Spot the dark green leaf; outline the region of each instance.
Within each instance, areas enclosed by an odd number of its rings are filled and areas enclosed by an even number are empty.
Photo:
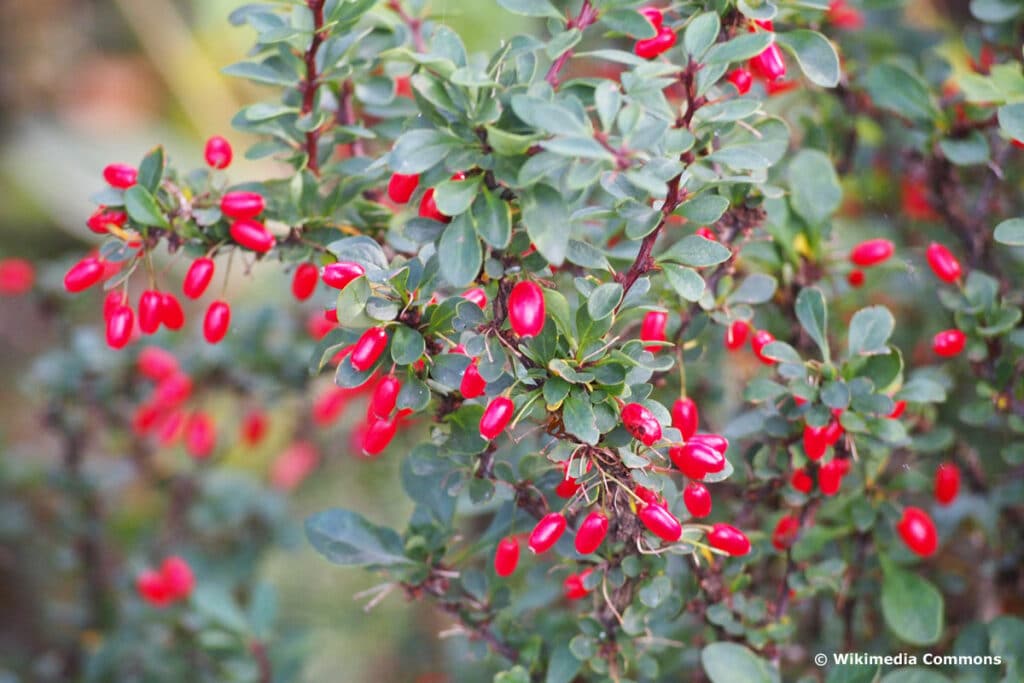
[[[895,321],[890,311],[883,306],[872,306],[856,312],[851,320],[848,333],[848,350],[849,356],[882,354],[888,352],[887,343],[894,329]]]
[[[660,256],[658,260],[674,262],[693,267],[705,267],[719,264],[728,260],[731,256],[730,250],[718,242],[695,235],[689,235],[673,245]]]
[[[818,32],[804,29],[799,29],[777,34],[776,42],[793,54],[806,77],[812,82],[820,86],[829,88],[837,86],[841,74],[839,58],[834,46],[825,36]]]
[[[995,229],[994,234],[994,239],[998,242],[1012,246],[1024,246],[1024,219],[1020,218],[1013,218],[1002,221]]]
[[[125,208],[131,220],[143,226],[169,227],[167,220],[152,194],[140,185],[136,184],[126,190],[124,196]]]
[[[795,302],[795,311],[798,319],[805,331],[818,346],[826,362],[830,362],[830,352],[827,333],[827,307],[824,295],[817,287],[808,287],[801,290]]]
[[[528,189],[521,198],[523,222],[526,226],[528,235],[540,254],[550,263],[557,266],[564,262],[571,232],[568,209],[559,192],[550,186],[541,184]]]
[[[776,683],[779,679],[778,672],[765,660],[760,658],[747,648],[739,644],[727,642],[716,642],[705,646],[701,652],[701,663],[711,683]]]
[[[617,283],[606,283],[597,287],[590,295],[587,300],[587,306],[590,317],[594,320],[600,320],[611,315],[622,299],[623,293],[623,288],[621,284]]]
[[[942,635],[943,623],[943,599],[941,593],[928,581],[913,573],[883,562],[883,580],[881,598],[882,611],[886,623],[898,637],[907,642],[917,645],[927,645],[937,642]]]
[[[445,279],[455,287],[466,286],[475,280],[481,268],[483,255],[479,239],[468,216],[463,214],[449,224],[442,235],[438,245],[438,251],[442,256],[439,260],[440,270]]]
[[[351,566],[390,566],[411,562],[405,555],[401,539],[392,529],[373,525],[360,515],[348,510],[333,508],[315,514],[307,518],[305,524],[306,535],[313,547],[332,563]]]
[[[419,331],[404,325],[398,325],[394,329],[391,339],[391,353],[393,361],[398,365],[409,365],[417,361],[423,354],[425,350],[425,342]]]
[[[838,208],[842,198],[842,192],[837,174],[829,157],[817,150],[803,149],[795,155],[789,165],[787,177],[791,193],[791,203],[794,210],[812,226],[817,226],[827,221]]]

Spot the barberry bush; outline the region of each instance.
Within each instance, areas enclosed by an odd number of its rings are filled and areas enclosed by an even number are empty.
[[[384,497],[356,511],[342,501],[305,519],[305,539],[330,563],[379,575],[367,607],[398,597],[436,604],[497,682],[648,681],[1016,681],[1024,679],[1021,528],[1024,496],[1024,206],[1020,200],[1024,117],[1020,5],[973,1],[953,36],[937,36],[907,20],[916,3],[726,1],[640,4],[634,0],[494,0],[497,7],[534,19],[536,29],[477,55],[421,0],[283,0],[242,6],[229,19],[257,35],[252,53],[225,72],[270,87],[273,95],[238,112],[232,127],[261,139],[244,154],[280,161],[279,177],[242,183],[231,178],[232,146],[224,136],[208,140],[205,169],[178,169],[159,146],[135,164],[111,163],[88,225],[104,242],[65,273],[65,290],[104,300],[106,353],[79,340],[36,378],[53,397],[52,422],[64,429],[72,453],[84,419],[139,444],[139,475],[167,484],[144,454],[180,438],[196,469],[170,477],[170,505],[207,493],[227,509],[190,518],[201,535],[187,539],[179,517],[155,544],[152,566],[122,569],[151,610],[193,599],[198,610],[181,613],[175,651],[202,652],[241,680],[276,680],[294,669],[294,651],[274,645],[262,591],[217,573],[258,554],[267,534],[247,535],[246,515],[279,515],[257,491],[242,496],[215,466],[227,443],[257,444],[268,412],[290,401],[301,405],[289,446],[270,468],[271,485],[287,492],[315,477],[323,458],[395,459],[414,510],[403,529],[383,525]],[[235,311],[221,283],[231,269],[290,292],[309,316],[308,333],[284,312],[284,296],[262,311]],[[350,438],[317,436],[360,394],[366,397],[366,418]],[[241,431],[230,439],[195,401],[208,394],[228,403]],[[832,653],[908,654],[888,664],[837,664]],[[32,271],[7,261],[0,283],[13,295]],[[203,573],[177,556],[176,541],[205,562]],[[170,353],[143,339],[167,327]],[[132,408],[78,417],[91,403]],[[95,666],[123,665],[112,644]]]

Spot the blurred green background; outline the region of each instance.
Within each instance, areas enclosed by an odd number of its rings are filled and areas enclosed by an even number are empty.
[[[220,69],[244,58],[253,38],[248,29],[229,26],[227,16],[243,0],[8,0],[0,8],[0,256],[43,260],[73,260],[100,241],[84,224],[94,207],[89,197],[102,187],[101,169],[116,160],[135,164],[154,144],[164,144],[174,164],[187,169],[200,164],[204,139],[216,133],[230,138],[237,152],[230,173],[233,182],[284,174],[270,162],[248,162],[242,152],[252,141],[230,131],[229,120],[244,103],[277,97],[273,92],[221,75]],[[378,582],[362,571],[333,568],[298,541],[293,549],[274,551],[259,570],[280,592],[281,618],[286,624],[310,628],[309,655],[301,681],[415,681],[423,683],[490,679],[488,674],[465,665],[465,639],[437,637],[450,624],[427,605],[410,605],[397,591],[367,615],[352,595]],[[338,441],[325,466],[291,498],[291,517],[297,524],[309,513],[337,504],[360,510],[377,522],[400,526],[411,509],[399,483],[397,455],[405,445],[393,444],[390,457],[365,462],[348,456],[345,425],[331,433]],[[22,380],[0,383],[0,433],[7,469],[34,468],[41,472],[60,457],[58,440],[40,428],[43,398]],[[28,301],[4,297],[0,301],[0,372],[14,380],[44,345],[60,344],[57,333]],[[460,32],[471,50],[494,48],[502,38],[531,28],[486,0],[432,0],[432,15]],[[236,278],[231,296],[237,308],[282,297],[282,282]],[[230,459],[260,476],[268,460],[288,441],[279,428],[257,453]],[[13,609],[4,620],[2,639],[9,644],[12,630],[30,640],[30,617],[20,623]],[[98,293],[82,306],[81,321],[97,325]],[[363,408],[355,405],[345,416],[350,425],[358,421]],[[56,284],[61,267],[40,274]]]

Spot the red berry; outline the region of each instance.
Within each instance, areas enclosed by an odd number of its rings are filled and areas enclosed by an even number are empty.
[[[243,444],[251,447],[256,446],[262,442],[268,430],[268,419],[266,413],[262,410],[257,408],[249,411],[243,418],[240,431],[241,440]]]
[[[830,496],[835,495],[840,490],[842,477],[848,469],[848,465],[845,464],[845,460],[833,459],[820,467],[818,474],[818,486],[824,496]]]
[[[805,468],[799,468],[793,472],[790,479],[790,483],[793,488],[805,494],[809,494],[815,484]]]
[[[213,451],[217,440],[216,428],[211,418],[204,412],[196,411],[188,419],[185,426],[185,446],[190,455],[197,459],[206,459]]]
[[[111,225],[121,229],[128,220],[126,212],[109,210],[101,206],[91,215],[87,221],[87,227],[93,232],[97,234],[107,234]]]
[[[514,403],[508,398],[501,395],[491,400],[485,409],[479,423],[479,430],[482,437],[489,441],[497,437],[506,427],[514,415]]]
[[[261,222],[250,219],[238,219],[230,226],[230,234],[233,240],[241,246],[259,253],[265,253],[271,250],[277,241]]]
[[[486,292],[481,288],[472,288],[463,293],[462,297],[476,304],[481,310],[485,309],[488,303],[488,298]]]
[[[136,588],[141,598],[152,606],[159,607],[165,607],[173,601],[168,585],[162,573],[152,570],[145,570],[139,574],[136,580]]]
[[[703,484],[696,482],[690,482],[684,490],[683,495],[684,504],[691,515],[696,518],[702,518],[708,516],[712,510],[712,498],[709,491]]]
[[[779,47],[776,43],[772,43],[763,51],[749,61],[751,69],[767,81],[775,81],[784,77],[786,73],[786,65]]]
[[[365,455],[376,455],[382,452],[388,446],[395,435],[397,428],[397,418],[392,420],[380,419],[371,420],[363,434],[362,443],[362,450]]]
[[[746,555],[750,550],[751,546],[749,540],[743,532],[732,526],[723,523],[713,525],[712,530],[707,537],[708,542],[712,547],[723,551],[732,556],[739,556]]]
[[[661,502],[659,495],[655,492],[643,486],[638,485],[633,489],[636,496],[642,500],[644,504],[656,504]]]
[[[155,381],[161,380],[177,372],[179,368],[177,358],[170,352],[159,347],[151,346],[141,350],[137,359],[137,367],[140,374]]]
[[[314,264],[306,262],[299,265],[294,272],[292,282],[292,294],[298,301],[303,301],[309,298],[314,292],[319,280],[319,272],[317,268]]]
[[[798,518],[794,516],[789,515],[779,518],[772,535],[772,544],[778,550],[783,551],[787,549],[795,542],[800,530],[800,522]]]
[[[682,534],[682,527],[678,519],[673,516],[664,505],[657,503],[652,503],[645,506],[639,513],[639,519],[650,532],[667,542],[675,542],[679,540]]]
[[[378,360],[387,346],[388,338],[386,331],[380,327],[375,327],[367,329],[353,347],[350,360],[353,367],[360,372],[364,372],[371,368]]]
[[[639,57],[646,59],[652,59],[662,54],[673,47],[677,41],[677,37],[675,33],[670,27],[663,26],[657,29],[657,34],[653,37],[637,41],[634,47],[634,53]]]
[[[672,461],[689,479],[699,480],[705,478],[707,474],[720,472],[725,468],[726,460],[723,454],[707,444],[692,440],[681,446],[670,447],[669,454]]]
[[[940,465],[935,472],[934,495],[937,502],[941,505],[948,505],[954,501],[958,494],[960,485],[960,473],[959,469],[955,464],[947,462]]]
[[[247,191],[232,191],[223,195],[220,202],[221,211],[225,216],[235,219],[253,219],[265,210],[265,200],[263,196],[255,192]]]
[[[734,351],[740,349],[745,344],[751,328],[748,321],[739,319],[733,321],[727,329],[725,334],[724,341],[725,348],[730,351]]]
[[[313,422],[317,425],[323,427],[333,423],[341,414],[351,395],[351,391],[335,386],[330,386],[314,400],[312,411]]]
[[[206,312],[203,327],[204,336],[207,341],[212,344],[219,343],[225,336],[229,328],[231,316],[231,312],[229,304],[223,301],[218,300],[211,303]]]
[[[494,559],[494,565],[495,573],[501,577],[507,577],[514,573],[518,565],[520,553],[520,548],[518,540],[514,536],[509,536],[502,539],[499,543],[496,549]]]
[[[820,460],[830,445],[827,433],[828,426],[818,427],[813,427],[809,425],[805,425],[802,440],[805,453],[810,460],[815,461]]]
[[[742,95],[747,93],[750,89],[753,81],[750,71],[742,68],[738,68],[727,74],[727,79],[737,90],[738,94]]]
[[[329,309],[325,309],[323,315],[326,320],[337,325],[339,322],[337,311],[334,307]]]
[[[202,296],[213,277],[215,270],[215,263],[211,258],[201,257],[194,260],[190,266],[185,276],[183,283],[183,292],[185,296],[191,299],[196,299]]]
[[[908,548],[917,555],[924,557],[934,554],[938,544],[937,533],[933,521],[925,511],[916,507],[905,507],[901,520],[896,525],[897,531]]]
[[[111,316],[107,319],[106,334],[106,339],[109,346],[115,349],[120,349],[127,345],[131,339],[134,321],[134,314],[131,308],[125,305],[121,305],[112,311]]]
[[[717,237],[713,231],[706,226],[701,226],[695,231],[695,235],[699,236],[711,241],[718,241]]]
[[[893,243],[887,239],[879,238],[864,241],[855,246],[851,251],[849,255],[849,259],[853,264],[863,267],[869,267],[877,265],[887,260],[893,255],[895,248]]]
[[[233,152],[231,144],[222,136],[217,135],[209,138],[205,144],[204,155],[206,163],[212,168],[217,169],[224,169],[228,167],[232,161],[233,157]]]
[[[555,545],[566,529],[566,519],[561,513],[551,512],[546,515],[536,524],[529,537],[528,546],[533,553],[540,554],[545,552]]]
[[[639,403],[629,403],[622,408],[621,417],[623,425],[632,436],[647,446],[651,446],[662,438],[662,429],[661,425],[649,410]]]
[[[403,204],[407,203],[418,186],[419,180],[419,175],[415,174],[407,175],[395,173],[390,178],[387,190],[389,198],[397,204]]]
[[[854,269],[848,273],[847,278],[848,283],[851,287],[858,288],[864,285],[865,279],[865,275],[863,271],[858,269]]]
[[[566,475],[555,488],[555,492],[558,497],[565,499],[572,498],[580,490],[581,486],[575,478]]]
[[[105,167],[103,171],[103,176],[107,183],[116,188],[121,189],[126,189],[136,184],[137,180],[137,171],[134,167],[125,164],[115,163]]]
[[[864,25],[864,17],[858,9],[849,6],[845,0],[831,0],[826,15],[827,21],[837,28],[844,30],[856,31],[862,29]]]
[[[322,270],[322,280],[328,286],[340,290],[344,289],[349,283],[365,274],[365,270],[360,264],[352,262],[338,262],[325,266]]]
[[[950,329],[938,333],[934,336],[932,344],[933,350],[936,355],[943,357],[952,357],[956,356],[962,352],[966,343],[966,336],[960,329]]]
[[[0,295],[7,296],[18,296],[30,291],[34,283],[35,277],[35,269],[31,262],[23,259],[13,258],[0,259]]]
[[[933,241],[928,247],[926,251],[927,260],[934,274],[941,280],[950,283],[955,282],[962,276],[962,267],[959,261],[945,246]]]
[[[420,217],[446,223],[451,222],[451,217],[444,214],[437,208],[435,197],[435,188],[429,188],[424,194],[421,200],[418,213]]]
[[[655,29],[656,31],[662,28],[663,20],[663,13],[659,8],[653,7],[644,7],[636,10],[649,21]]]
[[[907,402],[903,400],[895,401],[892,411],[886,416],[890,419],[899,419],[903,415],[905,411],[907,406]]]
[[[702,444],[709,446],[724,456],[729,446],[729,441],[723,436],[719,434],[709,433],[696,433],[690,437],[689,441]]]
[[[141,294],[138,306],[138,318],[140,330],[145,334],[152,334],[158,329],[161,322],[161,312],[162,298],[159,292],[152,290],[146,290]]]
[[[149,433],[157,424],[163,416],[161,406],[150,403],[143,403],[136,407],[132,419],[132,429],[134,434],[141,437]]]
[[[585,586],[585,580],[594,570],[588,569],[580,574],[571,574],[566,577],[563,583],[563,593],[568,600],[577,600],[586,597],[590,592]]]
[[[690,397],[677,399],[673,404],[671,413],[672,419],[672,426],[679,430],[684,441],[690,439],[697,431],[699,423],[699,412],[696,404]]]
[[[78,262],[69,269],[65,275],[64,280],[65,289],[69,292],[75,293],[80,292],[96,284],[104,277],[104,267],[100,259],[93,257],[86,257]]]
[[[161,425],[160,423],[158,438],[160,445],[166,447],[172,445],[179,437],[186,420],[186,416],[184,412],[179,409],[167,414]]]
[[[608,531],[609,521],[606,515],[598,511],[589,513],[580,526],[575,539],[575,546],[577,551],[584,555],[590,554],[596,551],[603,541]]]
[[[769,332],[765,330],[758,330],[753,336],[751,340],[751,345],[754,352],[758,359],[763,363],[768,365],[772,365],[776,363],[775,359],[766,356],[763,352],[765,347],[776,340],[774,336]]]
[[[473,359],[464,372],[462,378],[460,385],[460,392],[464,398],[469,399],[475,398],[483,394],[486,390],[487,383],[480,374],[477,367],[478,363],[477,359]]]
[[[640,339],[643,341],[666,341],[666,326],[668,318],[668,314],[663,311],[650,311],[646,313],[641,326]],[[644,348],[649,352],[656,353],[661,347],[657,345],[649,345]]]
[[[833,411],[835,416],[829,422],[824,429],[824,436],[828,445],[833,447],[842,438],[844,431],[838,419],[842,412],[841,410],[837,409]]]
[[[521,337],[532,337],[540,333],[544,326],[546,314],[546,307],[543,290],[537,283],[530,281],[520,281],[513,287],[508,299],[508,315],[511,327],[515,333]]]
[[[163,292],[161,295],[161,303],[160,307],[161,321],[164,326],[171,330],[179,330],[185,323],[184,312],[179,301],[175,295],[169,292]]]
[[[372,395],[369,406],[369,417],[374,417],[384,419],[388,418],[395,408],[398,396],[401,389],[401,382],[393,375],[390,374],[383,377],[377,384]]]
[[[189,565],[181,558],[177,556],[170,556],[164,560],[161,566],[160,573],[164,581],[166,589],[172,600],[187,598],[191,593],[194,587],[195,581],[194,575]]]
[[[167,409],[171,409],[184,402],[191,396],[193,386],[190,377],[183,373],[173,373],[160,381],[154,391],[152,398],[153,403]]]
[[[278,490],[291,491],[301,484],[317,466],[320,460],[320,454],[315,445],[307,441],[297,441],[284,450],[272,463],[269,478],[272,485]]]

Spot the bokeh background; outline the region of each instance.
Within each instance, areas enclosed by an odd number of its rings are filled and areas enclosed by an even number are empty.
[[[5,0],[0,7],[0,256],[55,262],[39,276],[57,283],[65,266],[100,241],[84,224],[95,205],[88,198],[102,187],[101,169],[114,160],[135,164],[154,144],[164,144],[173,164],[189,169],[201,163],[203,141],[212,134],[226,135],[236,147],[232,181],[286,175],[271,162],[249,162],[242,153],[253,141],[230,130],[230,118],[247,102],[274,97],[272,92],[220,73],[221,68],[243,59],[253,39],[249,29],[229,26],[227,17],[243,0]],[[304,545],[299,524],[307,514],[336,504],[358,509],[384,524],[402,525],[412,509],[400,487],[397,458],[362,461],[346,456],[347,432],[364,411],[357,405],[332,434],[339,444],[320,471],[285,502],[293,539],[259,559],[258,577],[277,588],[280,622],[306,632],[304,664],[296,681],[415,681],[430,683],[452,680],[453,662],[465,660],[457,639],[437,639],[449,624],[428,606],[410,605],[397,592],[367,614],[353,595],[377,583],[367,573],[331,567]],[[0,480],[5,494],[0,509],[0,681],[59,680],[63,655],[54,645],[80,637],[88,649],[90,633],[75,633],[75,561],[68,546],[59,554],[59,540],[38,534],[39,515],[52,521],[61,513],[56,493],[51,499],[46,484],[61,456],[60,439],[43,427],[44,397],[26,373],[42,347],[61,343],[61,326],[45,318],[31,301],[0,297]],[[503,37],[530,29],[524,21],[483,0],[433,0],[433,13],[462,34],[469,49],[492,49]],[[261,477],[270,458],[288,442],[292,417],[282,405],[272,417],[271,436],[254,452],[231,452],[227,462],[244,476]],[[236,277],[230,288],[236,310],[274,300],[286,306],[286,275],[279,279]],[[126,501],[123,509],[109,510],[116,541],[131,542],[137,518],[151,510],[154,502],[143,497]],[[92,480],[115,481],[124,474],[115,457],[90,458]],[[96,300],[61,313],[99,330]],[[458,680],[489,680],[490,674],[460,665]]]

